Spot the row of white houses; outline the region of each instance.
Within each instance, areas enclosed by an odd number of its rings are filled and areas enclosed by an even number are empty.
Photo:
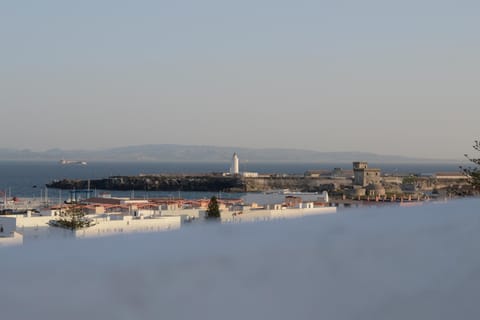
[[[62,237],[75,237],[79,238],[109,236],[113,235],[134,233],[157,232],[180,229],[183,223],[203,220],[206,213],[206,207],[203,203],[196,207],[175,202],[161,204],[150,202],[146,200],[132,200],[125,198],[112,198],[107,200],[97,199],[92,199],[83,203],[82,208],[86,214],[85,218],[92,222],[90,226],[72,231],[52,225],[52,221],[60,219],[63,213],[67,210],[68,206],[60,206],[41,211],[28,211],[23,214],[0,215],[0,246],[17,244],[38,239],[44,239]],[[225,223],[251,222],[277,219],[296,218],[304,216],[336,213],[336,207],[316,206],[314,202],[301,202],[298,197],[290,197],[298,200],[293,204],[278,204],[270,206],[246,205],[239,203],[230,204],[220,203],[220,222]]]

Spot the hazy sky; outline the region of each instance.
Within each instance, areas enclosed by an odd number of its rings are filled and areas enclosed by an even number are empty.
[[[93,149],[116,146],[165,143],[258,147],[289,147],[326,151],[359,151],[427,157],[454,158],[470,153],[473,140],[480,138],[480,2],[452,0],[353,1],[332,0],[301,1],[261,0],[223,1],[128,1],[6,0],[0,2],[0,73],[1,147],[26,148],[41,150],[58,147],[72,149]]]

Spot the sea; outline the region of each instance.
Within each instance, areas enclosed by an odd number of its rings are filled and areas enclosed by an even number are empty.
[[[90,162],[86,165],[63,165],[58,162],[50,161],[34,161],[30,162],[0,161],[0,191],[10,197],[42,198],[47,196],[62,199],[69,199],[68,191],[52,189],[46,189],[45,185],[53,180],[68,179],[96,179],[119,175],[128,175],[174,173],[194,174],[218,172],[227,172],[229,168],[229,163],[160,162]],[[249,162],[247,167],[240,167],[241,171],[247,171],[263,173],[290,174],[301,174],[309,170],[331,170],[338,167],[347,170],[351,170],[353,165],[346,163],[342,164],[328,163],[288,163],[280,162],[274,163],[256,162]],[[459,164],[452,163],[440,164],[390,164],[370,163],[370,167],[380,168],[385,173],[400,173],[423,174],[450,171],[459,171]],[[225,198],[242,198],[245,194],[225,193],[220,194],[204,192],[162,192],[138,190],[133,190],[128,192],[108,191],[113,196],[126,196],[138,198],[155,198],[159,197],[205,198],[215,195]],[[95,190],[95,193],[101,193],[105,190]]]

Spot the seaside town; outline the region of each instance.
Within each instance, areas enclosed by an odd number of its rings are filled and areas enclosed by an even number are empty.
[[[426,175],[384,174],[377,168],[370,168],[367,162],[353,162],[352,170],[310,170],[301,175],[273,174],[263,174],[256,172],[240,172],[239,167],[239,156],[233,153],[229,172],[190,176],[182,175],[142,175],[134,177],[108,177],[110,185],[106,186],[100,184],[103,180],[95,181],[65,180],[51,182],[50,188],[70,189],[70,199],[63,201],[45,198],[39,199],[21,199],[9,198],[4,194],[1,203],[0,228],[0,246],[21,244],[25,242],[56,237],[73,237],[80,238],[97,237],[138,232],[158,232],[178,229],[185,225],[199,223],[210,220],[212,211],[216,211],[214,218],[222,223],[234,223],[264,221],[336,213],[338,208],[365,206],[396,205],[404,206],[419,205],[427,201],[442,200],[457,196],[469,195],[472,191],[467,177],[460,172],[442,172]],[[139,199],[134,197],[116,197],[105,190],[143,189],[147,185],[161,190],[164,184],[164,190],[171,190],[168,186],[174,185],[177,190],[224,192],[242,192],[257,195],[258,200],[248,203],[242,198],[226,198],[216,197],[197,199],[186,199],[179,197]],[[104,190],[97,195],[91,187]]]
[[[426,320],[479,319],[480,311],[480,131],[479,57],[480,1],[100,1],[45,1],[2,1],[0,7],[1,44],[0,207],[0,316],[6,320],[164,319],[235,320],[256,319],[275,320]]]

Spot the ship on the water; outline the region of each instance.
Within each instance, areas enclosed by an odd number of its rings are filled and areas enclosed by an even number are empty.
[[[85,161],[73,160],[67,160],[63,159],[58,162],[62,165],[86,165],[89,164]]]

